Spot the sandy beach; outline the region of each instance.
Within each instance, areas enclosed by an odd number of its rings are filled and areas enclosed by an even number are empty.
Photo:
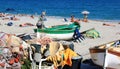
[[[99,1],[91,0],[39,0],[0,0],[0,69],[120,69],[120,14],[120,0],[97,0]]]
[[[119,27],[120,29],[120,24],[116,23],[111,22],[113,23],[101,21],[88,20],[88,22],[84,22],[80,21],[81,26],[80,31],[81,32],[82,32],[91,28],[95,28],[100,34],[100,38],[90,39],[92,38],[87,38],[80,43],[76,43],[75,41],[74,45],[75,43],[75,52],[76,52],[83,56],[84,59],[90,58],[89,49],[91,47],[97,46],[103,44],[107,43],[108,42],[120,39],[120,32]],[[37,21],[38,21],[38,17],[37,16],[33,18],[32,18],[28,15],[21,16],[17,15],[16,14],[16,18],[20,19],[15,21],[13,20],[8,20],[10,19],[3,20],[3,18],[0,18],[0,32],[11,33],[9,34],[14,34],[18,35],[19,34],[26,33],[31,34],[29,33],[34,33],[33,29],[38,28],[35,26],[29,26],[23,27],[19,27],[20,24],[26,23],[30,23],[34,25],[36,25]],[[70,18],[68,18],[68,22],[65,22],[62,17],[49,17],[48,15],[47,19],[48,20],[44,22],[45,26],[48,27],[56,25],[68,24],[71,23],[70,20]],[[115,26],[103,26],[103,23],[112,24]],[[9,22],[12,22],[13,24],[14,25],[10,26],[5,25]]]

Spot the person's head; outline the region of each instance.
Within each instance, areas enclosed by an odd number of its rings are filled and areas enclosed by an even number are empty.
[[[106,25],[104,22],[103,25]]]
[[[63,42],[62,44],[64,49],[70,48],[69,47],[69,42]]]
[[[43,15],[40,15],[40,17],[43,17]]]
[[[44,11],[43,10],[42,15],[45,15],[47,13]]]

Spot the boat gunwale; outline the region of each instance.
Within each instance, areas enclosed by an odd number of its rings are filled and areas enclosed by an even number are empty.
[[[109,42],[108,43],[97,46],[90,48],[89,49],[90,53],[101,53],[105,52],[106,48],[99,48],[99,47],[104,46],[107,44],[109,44],[113,42],[119,41],[120,40],[117,40]],[[110,49],[112,48],[107,48],[108,49],[108,53],[115,55],[119,57],[120,57],[120,52]],[[110,47],[112,47],[111,45]]]
[[[88,48],[91,49],[102,49],[100,48],[98,47],[105,46],[107,44],[109,44],[115,42],[115,41],[119,41],[120,39],[116,40],[114,40],[106,43],[95,46]]]
[[[78,23],[72,23],[73,24],[67,25],[65,24],[65,25],[58,25],[58,26],[55,26],[53,28],[45,28],[45,29],[34,29],[35,32],[37,32],[37,33],[48,33],[48,34],[69,34],[69,33],[74,33],[74,31],[77,26],[80,29],[80,25]],[[62,26],[63,26],[63,27]],[[68,27],[67,26],[68,26]],[[61,27],[62,27],[62,28]],[[68,29],[69,29],[69,30]]]

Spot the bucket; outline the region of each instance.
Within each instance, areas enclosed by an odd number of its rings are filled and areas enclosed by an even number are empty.
[[[82,56],[80,55],[81,56],[73,57],[72,60],[72,68],[70,69],[80,69],[81,67]]]
[[[74,57],[70,60],[72,60],[72,66],[66,65],[62,68],[61,67],[61,66],[57,68],[60,69],[81,69],[81,65],[82,57],[81,55],[79,56]]]

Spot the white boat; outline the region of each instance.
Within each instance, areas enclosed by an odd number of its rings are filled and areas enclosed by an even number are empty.
[[[39,29],[35,29],[33,30],[37,33],[37,37],[43,36],[47,36],[53,39],[60,40],[67,40],[72,39],[74,32],[74,31],[76,27],[80,28],[80,25],[77,23],[71,23],[73,24],[65,25],[60,25],[54,26],[50,28]]]
[[[68,40],[72,39],[74,32],[70,33],[62,34],[55,34],[43,33],[37,33],[37,35],[38,37],[47,36],[53,39],[54,40]]]
[[[98,46],[95,46],[95,47],[88,49],[90,50],[91,58],[94,64],[95,62],[96,65],[103,66],[101,67],[105,68],[120,69],[120,40],[115,41],[111,42]]]

